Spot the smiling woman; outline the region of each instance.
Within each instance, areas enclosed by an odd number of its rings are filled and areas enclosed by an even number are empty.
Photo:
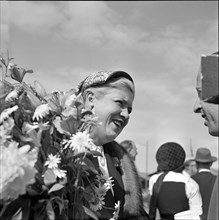
[[[97,126],[92,127],[91,136],[97,146],[100,146],[100,150],[103,156],[99,161],[100,171],[105,175],[113,178],[113,187],[108,192],[104,201],[105,204],[100,212],[101,214],[100,219],[110,219],[112,215],[113,209],[115,203],[120,205],[118,219],[148,219],[147,213],[143,209],[142,197],[140,185],[135,165],[131,160],[127,153],[119,144],[114,141],[117,136],[121,133],[124,127],[128,124],[129,116],[132,111],[132,106],[135,93],[134,81],[128,73],[121,71],[116,71],[112,72],[106,71],[100,72],[94,73],[85,78],[86,79],[80,83],[78,92],[86,108],[94,111],[98,121]]]

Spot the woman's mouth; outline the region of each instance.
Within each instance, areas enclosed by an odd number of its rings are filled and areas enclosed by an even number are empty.
[[[115,125],[119,128],[121,128],[119,129],[123,128],[124,124],[124,121],[121,119],[114,119],[112,120]]]

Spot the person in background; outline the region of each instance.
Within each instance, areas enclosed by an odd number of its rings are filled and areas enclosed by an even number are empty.
[[[118,208],[118,220],[122,219],[127,220],[135,219],[138,220],[148,220],[148,215],[144,210],[141,190],[136,168],[133,162],[130,158],[128,154],[115,140],[117,137],[128,123],[132,110],[132,106],[135,94],[135,89],[132,77],[127,73],[123,71],[101,71],[89,75],[79,84],[77,97],[80,102],[84,103],[85,109],[89,109],[94,112],[97,118],[97,123],[92,128],[90,132],[90,136],[93,140],[94,144],[99,147],[99,150],[103,157],[98,157],[99,168],[102,175],[113,179],[113,185],[110,191],[108,190],[104,199],[104,205],[100,211],[101,215],[97,217],[100,219],[112,219],[115,205],[116,202]]]
[[[217,52],[210,55],[201,57],[201,67],[199,72],[197,76],[196,87],[198,98],[195,103],[193,110],[195,113],[199,113],[204,119],[204,123],[208,128],[209,134],[215,137],[219,137],[219,122],[218,117],[219,119],[218,113],[219,95],[218,74],[219,76],[218,67],[219,62],[218,57],[219,52]],[[212,194],[209,207],[208,215],[207,220],[219,220],[218,207],[218,178],[217,176]]]
[[[201,219],[204,220],[208,219],[207,218],[210,200],[212,193],[213,188],[216,180],[216,176],[212,174],[210,168],[212,165],[217,159],[216,157],[212,156],[210,150],[206,148],[201,148],[197,149],[195,160],[196,160],[198,169],[198,173],[192,177],[198,184],[199,186],[202,199],[203,207],[203,214],[201,215]]]
[[[167,142],[160,146],[156,153],[156,158],[158,165],[158,173],[152,176],[149,181],[149,191],[151,195],[149,214],[150,220],[156,219],[156,208],[158,208],[160,214],[161,220],[188,219],[192,220],[201,218],[199,217],[202,213],[202,202],[198,184],[194,180],[183,175],[182,171],[184,167],[185,152],[182,146],[177,143],[173,142]]]
[[[135,141],[129,140],[122,140],[124,141],[120,142],[120,145],[126,149],[126,150],[129,154],[132,160],[135,161],[136,157],[138,153],[137,152],[137,148],[135,143],[133,142]]]
[[[184,163],[184,167],[183,174],[189,178],[197,173],[197,165],[195,159],[196,158],[187,158]]]

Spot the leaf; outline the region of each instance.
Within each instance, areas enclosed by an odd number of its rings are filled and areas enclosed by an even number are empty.
[[[77,130],[79,126],[79,124],[78,120],[74,119],[73,117],[69,117],[69,118],[65,120],[61,120],[60,118],[56,118],[53,122],[53,123],[56,128],[61,134],[65,134],[69,136],[72,134],[76,133]]]
[[[35,89],[37,94],[41,97],[44,98],[47,94],[46,90],[44,88],[39,81],[35,80],[34,83],[34,89]]]
[[[55,220],[55,214],[51,203],[50,200],[47,204],[46,208],[47,212],[48,219],[51,220]]]
[[[98,218],[94,212],[93,212],[89,209],[84,206],[83,207],[83,208],[86,214],[96,220],[98,220]]]
[[[56,176],[53,171],[52,169],[48,168],[45,173],[44,176],[44,183],[47,185],[51,184],[55,182],[56,182]]]
[[[67,200],[63,200],[59,197],[52,197],[50,201],[53,202],[58,205],[59,209],[59,214],[61,215],[62,212],[64,208],[65,204],[63,203],[69,202]]]
[[[30,205],[31,203],[29,199],[25,199],[23,203],[22,204],[22,220],[28,220],[29,219],[30,209]]]
[[[33,218],[31,219],[36,220],[43,220],[47,219],[46,205],[46,201],[44,200],[39,201],[38,199],[38,203],[37,203],[32,207],[33,213]]]
[[[48,193],[50,193],[54,191],[57,191],[63,188],[65,186],[63,185],[58,183],[54,185],[53,185],[49,191]]]
[[[90,160],[91,159],[85,158],[84,161],[84,165],[86,165],[86,169],[85,167],[86,170],[91,170],[93,173],[98,174],[97,168],[96,170],[94,163]]]
[[[24,199],[20,197],[19,198],[15,200],[8,204],[3,212],[2,214],[1,212],[0,220],[10,220],[12,217],[13,216],[17,213],[20,208],[21,210],[22,204],[24,201]]]
[[[18,68],[14,66],[12,70],[11,68],[11,78],[21,83],[26,73],[33,73],[33,70],[31,69],[27,69],[27,70],[23,68]]]
[[[6,81],[1,81],[0,79],[0,99],[5,98],[14,88],[14,86],[10,83]]]
[[[75,154],[74,157],[82,157],[85,153],[87,157],[100,156],[102,157],[102,154],[100,152],[96,151],[88,151],[86,152],[80,152]]]

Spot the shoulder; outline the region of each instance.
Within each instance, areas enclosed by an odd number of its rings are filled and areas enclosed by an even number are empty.
[[[103,145],[104,151],[108,153],[111,157],[118,157],[120,159],[123,157],[128,154],[126,150],[123,148],[122,147],[120,144],[115,141],[111,141],[113,142],[110,142],[106,144]]]

